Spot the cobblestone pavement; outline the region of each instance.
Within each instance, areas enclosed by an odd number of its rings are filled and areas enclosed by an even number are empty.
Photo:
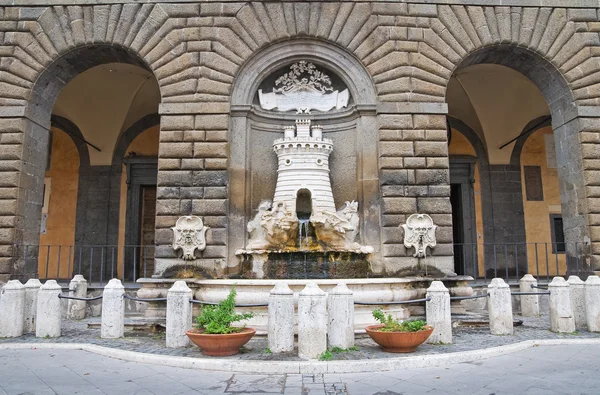
[[[55,339],[37,338],[33,335],[26,335],[19,338],[0,339],[0,344],[17,342],[26,343],[54,343],[86,343],[127,350],[155,354],[191,357],[204,357],[196,346],[179,349],[165,348],[164,331],[127,331],[124,339],[101,340],[99,326],[87,327],[90,322],[95,323],[99,322],[97,318],[80,321],[63,321],[62,337]],[[514,336],[499,336],[491,335],[487,325],[482,326],[466,327],[461,326],[453,329],[453,344],[447,345],[422,344],[411,356],[466,351],[505,345],[520,342],[525,340],[554,339],[600,338],[600,333],[592,333],[585,331],[579,331],[572,334],[558,334],[549,331],[549,316],[543,316],[539,318],[532,318],[514,317],[524,322],[519,326],[515,326]],[[225,357],[218,357],[226,359],[259,360],[301,360],[294,354],[281,354],[275,355],[267,352],[267,341],[265,336],[255,336],[237,356]],[[357,351],[332,353],[333,359],[351,360],[398,357],[398,354],[382,352],[376,344],[366,335],[357,335],[356,339]]]
[[[341,395],[460,394],[485,395],[522,394],[526,395],[547,394],[599,394],[600,387],[600,345],[567,345],[561,346],[538,346],[519,352],[470,363],[463,363],[442,367],[410,369],[377,373],[301,375],[287,374],[258,375],[196,370],[122,361],[79,350],[25,349],[3,350],[0,356],[0,394],[120,394],[161,394],[228,394]]]

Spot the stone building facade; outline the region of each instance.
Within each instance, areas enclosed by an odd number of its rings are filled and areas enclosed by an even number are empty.
[[[39,245],[45,174],[50,144],[49,129],[68,129],[69,118],[61,122],[54,109],[61,90],[82,73],[104,64],[131,64],[156,79],[160,95],[157,113],[135,119],[111,149],[113,160],[98,166],[82,161],[94,150],[73,137],[80,153],[79,184],[74,243],[117,245],[121,171],[129,146],[139,131],[158,125],[154,254],[157,262],[176,262],[171,229],[180,215],[198,215],[209,228],[206,249],[198,254],[197,265],[234,275],[240,268],[235,252],[246,245],[246,225],[260,199],[261,162],[254,148],[261,134],[292,124],[296,114],[283,114],[275,120],[255,109],[256,91],[269,76],[296,61],[308,60],[330,71],[349,89],[353,105],[332,116],[315,114],[314,119],[324,126],[324,135],[344,132],[349,145],[342,147],[345,173],[338,167],[339,180],[332,174],[335,195],[359,202],[361,224],[360,243],[375,248],[371,261],[374,272],[400,276],[416,262],[404,246],[401,226],[410,213],[429,213],[438,226],[433,265],[450,272],[454,269],[453,229],[449,128],[463,134],[472,145],[480,175],[482,236],[486,243],[516,243],[525,240],[522,178],[518,142],[516,162],[497,163],[489,153],[491,144],[484,144],[463,120],[449,116],[448,87],[452,76],[470,67],[489,64],[511,68],[525,77],[542,93],[551,118],[534,123],[535,129],[552,124],[564,238],[580,247],[567,247],[566,255],[588,270],[600,270],[600,11],[597,0],[547,1],[454,0],[434,4],[430,1],[334,2],[133,1],[125,0],[94,5],[85,0],[0,0],[0,280],[33,275],[38,265],[29,265],[21,246]]]

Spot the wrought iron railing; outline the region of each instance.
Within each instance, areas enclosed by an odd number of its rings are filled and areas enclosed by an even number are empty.
[[[499,277],[514,282],[528,273],[540,280],[549,282],[553,276],[567,276],[573,274],[585,276],[590,273],[589,258],[590,245],[585,243],[563,243],[536,242],[532,243],[492,243],[452,244],[455,260],[455,270],[457,274],[470,276],[482,283],[488,282],[493,278]],[[103,286],[112,278],[119,278],[125,283],[134,283],[139,278],[152,276],[154,272],[154,258],[155,246],[129,245],[77,245],[73,246],[57,245],[14,245],[13,257],[24,265],[26,273],[36,276],[41,280],[54,279],[60,282],[67,282],[76,274],[82,274],[92,284]],[[426,258],[435,261],[435,253],[439,251],[434,250],[434,254]]]
[[[13,256],[15,260],[20,260],[24,266],[25,272],[37,276],[40,280],[54,279],[61,283],[68,282],[76,274],[83,274],[90,284],[102,286],[112,278],[119,278],[125,283],[133,283],[140,277],[151,277],[154,271],[154,258],[155,246],[129,245],[70,245],[13,245]]]

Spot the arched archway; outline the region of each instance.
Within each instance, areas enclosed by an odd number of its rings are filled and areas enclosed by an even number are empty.
[[[454,73],[473,65],[484,64],[492,64],[505,66],[518,72],[529,79],[541,92],[549,108],[555,137],[565,236],[570,246],[567,251],[570,261],[575,262],[581,267],[589,249],[584,242],[589,239],[590,231],[588,225],[588,203],[586,195],[582,148],[578,134],[584,127],[578,115],[578,108],[572,91],[565,78],[559,70],[541,55],[529,49],[512,45],[500,44],[475,50],[465,57],[457,66]],[[508,194],[513,193],[513,197],[503,197],[503,204],[494,206],[497,218],[502,218],[505,223],[495,225],[496,229],[493,233],[493,241],[488,238],[487,242],[498,243],[525,243],[524,225],[521,232],[511,221],[519,218],[523,210],[512,204],[521,198],[520,184],[521,180],[521,170],[514,158],[520,151],[519,147],[523,143],[518,141],[510,163],[490,165],[491,186],[498,193]],[[509,254],[508,262],[517,260]],[[522,234],[522,240],[518,239],[518,234]],[[514,183],[514,188],[508,184]],[[492,257],[485,257],[492,261]]]
[[[141,56],[126,48],[115,44],[101,44],[76,47],[54,59],[38,76],[30,92],[29,98],[24,107],[22,120],[27,126],[23,128],[23,154],[21,158],[23,171],[18,177],[27,178],[27,182],[20,182],[22,191],[19,197],[24,202],[18,205],[20,211],[15,215],[25,219],[16,223],[14,244],[24,246],[38,246],[39,240],[44,175],[46,167],[49,139],[49,129],[53,121],[68,129],[72,123],[67,121],[65,117],[52,115],[59,95],[68,84],[87,71],[95,67],[112,63],[127,64],[140,68],[153,77],[152,69]],[[119,185],[111,180],[111,166],[92,162],[92,154],[96,154],[99,150],[97,146],[91,154],[86,143],[82,144],[85,139],[75,138],[78,148],[82,162],[79,173],[79,188],[86,193],[79,193],[77,201],[77,219],[75,244],[116,245],[116,232],[114,238],[110,228],[111,214],[118,214],[118,201],[111,200],[113,189]],[[23,257],[23,249],[16,248],[14,255],[13,277],[26,277],[34,274],[35,269],[32,265],[26,266]],[[85,130],[81,129],[79,134],[85,137]],[[104,150],[112,150],[110,143]],[[29,249],[29,254],[35,253]]]
[[[251,217],[252,210],[264,199],[273,198],[268,184],[276,179],[275,157],[266,153],[259,158],[255,154],[256,138],[252,137],[263,133],[262,146],[270,147],[278,132],[297,118],[297,114],[281,112],[274,115],[258,108],[254,103],[260,84],[276,72],[298,61],[307,61],[325,69],[337,77],[349,92],[352,99],[349,107],[332,113],[311,114],[311,119],[324,127],[324,137],[333,138],[335,147],[330,162],[334,197],[340,206],[345,200],[358,200],[361,221],[360,230],[361,244],[374,246],[373,263],[374,272],[382,272],[380,252],[381,248],[380,203],[378,168],[378,139],[376,112],[376,94],[373,81],[364,66],[350,53],[334,44],[316,39],[300,38],[274,44],[254,54],[239,70],[234,81],[231,98],[229,185],[229,211],[228,234],[229,266],[234,269],[239,263],[235,251],[244,248],[247,242],[246,223]],[[271,165],[271,170],[261,175],[256,169]],[[258,165],[265,157],[271,164]],[[261,190],[256,189],[257,182],[261,183]],[[348,137],[348,144],[343,142],[344,136]],[[265,177],[271,178],[266,183]]]

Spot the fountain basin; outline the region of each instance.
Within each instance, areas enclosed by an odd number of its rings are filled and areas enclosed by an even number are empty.
[[[294,291],[294,297],[297,302],[298,294],[309,282],[316,282],[326,293],[342,281],[353,291],[355,302],[376,303],[376,305],[355,305],[355,330],[363,332],[365,327],[377,323],[371,313],[373,309],[379,308],[399,319],[405,319],[413,315],[424,316],[424,304],[392,305],[388,303],[424,298],[428,287],[433,280],[443,281],[452,296],[471,296],[473,291],[468,282],[473,280],[471,276],[454,276],[439,278],[417,277],[395,278],[326,279],[219,279],[215,280],[193,279],[184,280],[192,290],[195,299],[208,302],[219,302],[226,298],[232,286],[236,285],[236,304],[267,304],[270,292],[277,283],[284,282]],[[139,298],[158,298],[167,296],[167,291],[177,279],[142,278],[137,281],[142,287],[138,292]],[[245,323],[263,333],[267,330],[268,316],[267,307],[239,308],[240,312],[250,311],[256,315]],[[149,303],[144,313],[147,318],[164,318],[166,307],[164,303]],[[465,313],[460,302],[452,302],[452,308],[454,313]]]

